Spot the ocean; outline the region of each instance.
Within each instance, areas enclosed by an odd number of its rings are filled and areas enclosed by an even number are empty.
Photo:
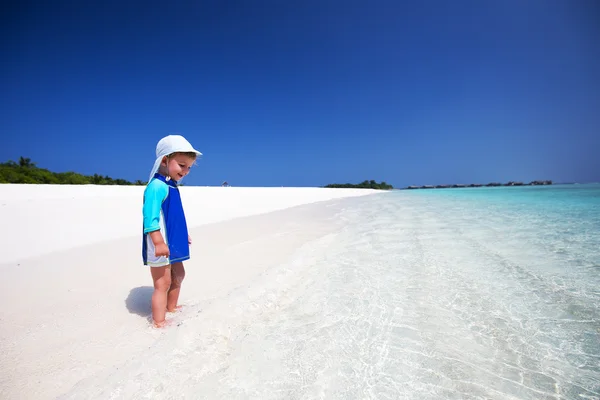
[[[305,244],[292,257],[224,297],[188,306],[185,323],[158,339],[152,349],[118,368],[81,383],[63,398],[163,398],[234,399],[600,399],[600,184],[524,187],[478,188],[401,191],[331,202],[330,224],[336,224],[334,232]]]

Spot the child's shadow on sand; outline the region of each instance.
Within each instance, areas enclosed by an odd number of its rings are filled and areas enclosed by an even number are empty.
[[[143,317],[147,317],[151,315],[151,299],[154,289],[153,287],[145,286],[135,288],[131,289],[129,294],[125,301],[126,306],[130,313],[139,315]]]

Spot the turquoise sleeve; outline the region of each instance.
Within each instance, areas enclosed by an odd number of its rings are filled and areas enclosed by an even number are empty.
[[[162,204],[168,194],[168,186],[159,180],[155,179],[148,184],[144,192],[143,217],[143,230],[145,234],[160,229],[160,221]]]

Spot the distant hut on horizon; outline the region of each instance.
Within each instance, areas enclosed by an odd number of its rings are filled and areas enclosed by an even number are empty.
[[[228,182],[227,181],[223,181],[222,186],[223,187],[228,187],[230,186]]]

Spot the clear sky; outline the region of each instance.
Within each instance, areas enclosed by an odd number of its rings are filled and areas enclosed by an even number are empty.
[[[13,1],[4,5],[1,15],[2,87],[0,123],[0,162],[25,156],[49,170],[108,175],[114,178],[146,180],[153,163],[156,143],[165,134],[180,133],[205,154],[185,180],[187,185],[218,185],[225,179],[235,186],[316,186],[373,179],[400,187],[411,185],[545,179],[585,182],[600,181],[600,2],[593,0],[520,0],[424,1],[228,0],[159,2],[149,1]]]

